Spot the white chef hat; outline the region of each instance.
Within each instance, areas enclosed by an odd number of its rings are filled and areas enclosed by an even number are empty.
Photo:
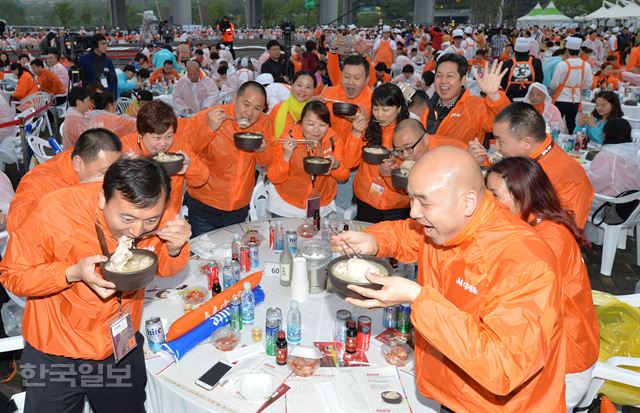
[[[515,51],[520,53],[529,52],[530,48],[530,42],[528,38],[520,37],[516,39],[516,40],[514,48]]]
[[[619,27],[615,27],[612,29],[612,33],[617,34],[615,33],[619,33],[620,30]]]
[[[256,81],[262,85],[265,86],[269,85],[274,83],[274,79],[272,74],[268,73],[262,73],[256,77]]]
[[[466,27],[464,31],[465,31],[465,33],[469,35],[473,34],[473,28],[471,27]]]
[[[352,24],[348,25],[349,32],[350,31],[356,29],[357,29],[357,26],[355,24]]]
[[[582,39],[575,37],[572,36],[567,38],[566,45],[565,45],[567,49],[572,50],[580,50],[580,49],[582,45]]]
[[[245,57],[243,57],[240,61],[240,66],[243,68],[247,68],[248,66],[248,59]]]
[[[383,25],[382,32],[390,32],[390,26],[388,25]]]
[[[454,31],[453,29],[452,37],[454,38],[459,37],[463,37],[464,33],[463,30],[459,29],[455,29]]]

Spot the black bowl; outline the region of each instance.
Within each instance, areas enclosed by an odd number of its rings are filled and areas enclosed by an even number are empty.
[[[118,291],[131,291],[145,288],[153,279],[156,275],[158,264],[158,257],[154,252],[143,249],[130,249],[135,254],[150,256],[153,260],[153,263],[148,267],[137,271],[124,273],[108,271],[105,267],[105,263],[100,263],[100,267],[105,279],[115,284]]]
[[[383,163],[383,161],[389,157],[391,153],[388,149],[383,146],[379,145],[369,145],[362,148],[362,160],[367,163],[375,165],[379,165]],[[370,152],[371,149],[378,150],[382,150],[382,153],[374,153]]]
[[[397,189],[406,191],[408,184],[408,174],[405,174],[403,169],[399,168],[394,168],[391,172],[392,185]]]
[[[357,299],[365,299],[367,298],[347,288],[349,284],[355,285],[376,290],[382,289],[382,285],[368,282],[364,283],[348,282],[338,277],[333,274],[333,267],[338,263],[349,259],[349,256],[342,256],[333,260],[327,265],[326,270],[334,292],[337,296],[343,299],[349,297]],[[392,267],[385,259],[370,255],[362,255],[362,258],[368,261],[374,262],[384,267],[387,271],[387,275],[391,277],[392,271]]]
[[[262,144],[263,140],[263,135],[257,133],[247,132],[234,133],[234,143],[236,148],[247,151],[254,151],[260,148]]]
[[[330,171],[331,164],[331,160],[329,159],[318,156],[308,156],[303,159],[303,163],[304,169],[307,173],[315,175],[323,175]]]
[[[154,160],[162,165],[168,175],[174,175],[181,171],[184,165],[185,156],[183,154],[171,152],[167,152],[166,155],[173,155],[181,157],[179,160],[169,161],[163,161],[159,160],[156,156],[152,156]]]
[[[352,104],[343,102],[334,102],[333,105],[333,111],[334,115],[339,116],[353,116],[357,113],[358,109],[359,109],[357,105]]]

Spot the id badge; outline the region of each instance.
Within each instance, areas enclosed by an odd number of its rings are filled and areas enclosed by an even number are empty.
[[[315,212],[316,211],[320,209],[320,194],[316,193],[312,193],[309,198],[306,199],[307,218],[310,218],[314,216]]]
[[[112,342],[113,352],[116,364],[137,346],[135,334],[133,327],[131,314],[127,308],[112,319],[109,325],[110,334]]]
[[[385,188],[380,182],[373,181],[371,185],[367,198],[367,202],[369,205],[377,207],[379,205],[383,195]]]

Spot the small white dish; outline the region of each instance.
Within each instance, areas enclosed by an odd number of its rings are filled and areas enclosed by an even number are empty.
[[[251,373],[242,377],[240,384],[240,394],[245,398],[251,401],[265,401],[273,392],[275,387],[274,385],[272,376],[265,373]]]

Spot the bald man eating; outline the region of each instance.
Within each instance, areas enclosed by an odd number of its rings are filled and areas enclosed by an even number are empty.
[[[435,135],[429,135],[420,121],[411,118],[407,118],[399,122],[395,128],[393,137],[394,155],[404,161],[417,161],[430,150],[440,146],[448,145],[468,149],[467,145],[458,140]]]
[[[382,285],[382,289],[377,291],[351,285],[351,289],[365,296],[365,300],[347,299],[350,303],[364,308],[384,307],[411,302],[411,320],[415,329],[416,383],[422,394],[441,403],[444,411],[467,412],[560,412],[565,410],[564,389],[565,352],[564,348],[561,291],[555,274],[557,265],[549,248],[530,227],[499,206],[485,187],[480,169],[472,157],[462,149],[446,146],[428,151],[416,164],[409,175],[408,190],[411,202],[411,220],[385,222],[369,227],[364,233],[349,231],[333,237],[331,246],[338,251],[342,242],[347,242],[361,253],[395,258],[405,262],[418,262],[418,283],[399,277],[367,276],[371,281]]]

